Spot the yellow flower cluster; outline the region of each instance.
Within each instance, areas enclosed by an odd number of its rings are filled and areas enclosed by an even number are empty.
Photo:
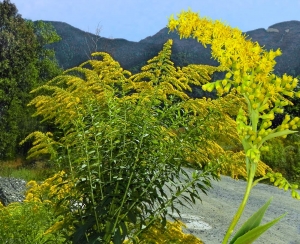
[[[39,184],[35,181],[30,181],[26,184],[28,189],[25,196],[25,202],[35,202],[48,203],[51,205],[55,206],[55,201],[58,201],[62,199],[67,195],[70,193],[72,186],[69,181],[64,180],[65,176],[65,172],[64,171],[60,171],[53,176],[45,180],[43,183]]]
[[[177,221],[173,222],[167,221],[166,228],[161,228],[161,227],[160,223],[156,223],[142,233],[139,237],[139,239],[140,239],[138,243],[145,244],[149,243],[156,244],[165,244],[172,243],[176,244],[176,243],[180,244],[184,243],[203,244],[203,242],[198,238],[197,237],[190,234],[187,234],[183,232],[182,227],[186,227],[183,222]],[[127,244],[133,243],[127,240],[122,243]]]
[[[219,21],[215,21],[205,18],[200,18],[198,13],[194,13],[189,10],[180,12],[176,20],[172,15],[169,20],[168,27],[170,31],[177,30],[181,38],[193,37],[205,46],[210,44],[212,57],[220,63],[220,69],[225,71],[225,77],[221,80],[203,85],[202,90],[211,92],[215,89],[220,96],[231,91],[245,98],[247,109],[241,107],[236,118],[237,131],[242,142],[246,157],[246,166],[248,178],[253,178],[260,163],[260,152],[268,150],[268,146],[263,146],[263,143],[275,137],[285,137],[289,134],[295,133],[300,124],[300,117],[291,118],[288,114],[277,128],[272,128],[272,122],[275,118],[275,113],[284,113],[284,107],[293,103],[289,101],[289,98],[300,97],[300,92],[294,91],[298,83],[298,79],[285,74],[280,77],[272,73],[276,63],[275,58],[281,55],[280,49],[267,51],[260,46],[257,42],[253,42],[246,37],[240,30],[227,26]],[[290,187],[294,198],[300,198],[295,194],[297,186],[291,187],[284,183],[284,188]],[[272,175],[274,173],[270,172],[265,177]]]
[[[181,12],[176,21],[172,15],[168,25],[170,30],[177,30],[181,38],[194,37],[204,45],[211,44],[212,56],[220,62],[220,65],[226,73],[225,78],[212,83],[208,83],[202,86],[203,90],[210,91],[216,89],[219,95],[229,92],[230,88],[235,88],[238,94],[241,94],[245,98],[248,105],[248,113],[240,111],[237,120],[239,134],[241,138],[245,138],[251,144],[258,144],[258,149],[269,135],[281,131],[285,131],[281,136],[286,136],[290,128],[294,130],[300,126],[300,122],[298,117],[290,121],[289,117],[286,118],[282,125],[274,129],[269,129],[275,116],[274,113],[283,113],[283,107],[291,103],[286,97],[292,98],[295,95],[300,97],[300,93],[293,91],[299,81],[297,79],[285,74],[281,78],[271,73],[276,63],[275,58],[281,54],[280,49],[267,51],[261,47],[257,42],[253,42],[246,37],[240,30],[232,28],[218,21],[214,21],[204,18],[200,18],[198,14],[190,11]],[[259,131],[256,130],[259,125]],[[247,115],[250,119],[248,122]]]

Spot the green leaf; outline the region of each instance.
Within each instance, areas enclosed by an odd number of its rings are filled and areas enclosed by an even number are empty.
[[[233,238],[230,243],[231,244],[235,243],[235,242],[238,238],[242,236],[251,230],[255,228],[260,224],[263,217],[272,200],[272,198],[267,202],[255,213],[247,220],[237,232]]]
[[[250,244],[260,236],[271,227],[276,223],[287,214],[283,214],[283,215],[264,225],[256,227],[237,239],[233,244]]]
[[[295,133],[299,131],[286,130],[282,130],[284,131],[280,131],[273,133],[272,133],[263,138],[259,145],[259,147],[266,141],[273,138],[282,136]]]

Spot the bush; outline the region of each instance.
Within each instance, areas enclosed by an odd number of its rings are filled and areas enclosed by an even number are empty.
[[[216,168],[207,163],[207,167],[202,167],[202,171],[194,172],[192,176],[188,175],[182,167],[183,163],[188,162],[187,155],[196,153],[205,141],[199,136],[203,134],[198,125],[206,123],[208,119],[195,119],[195,112],[192,108],[192,101],[186,102],[187,98],[180,86],[187,87],[186,81],[170,77],[170,81],[153,78],[153,82],[137,81],[144,75],[129,77],[130,73],[121,69],[118,63],[105,53],[95,53],[103,57],[103,61],[91,60],[76,68],[71,69],[36,90],[46,94],[38,96],[30,103],[37,108],[36,115],[41,115],[46,120],[53,120],[59,132],[55,134],[35,132],[27,138],[35,137],[34,147],[30,151],[32,156],[48,153],[52,161],[67,172],[63,181],[68,183],[70,188],[56,204],[58,209],[65,208],[64,219],[51,227],[47,233],[63,230],[66,226],[73,230],[69,237],[73,243],[121,243],[126,237],[133,239],[142,232],[145,226],[149,226],[157,220],[161,220],[162,227],[166,225],[168,208],[179,213],[175,203],[183,205],[193,203],[196,198],[200,199],[199,191],[205,192],[210,185],[209,175],[216,178]],[[177,133],[182,127],[187,129],[190,133]],[[215,111],[207,111],[207,118],[211,118]],[[166,62],[158,66],[162,70],[169,64]],[[188,192],[187,196],[181,199],[178,197],[184,192]],[[163,49],[162,57],[168,51]],[[213,155],[206,155],[212,160]],[[63,213],[56,213],[58,218]],[[169,194],[165,193],[167,186]],[[154,70],[154,74],[161,73]],[[203,132],[207,129],[203,126]]]

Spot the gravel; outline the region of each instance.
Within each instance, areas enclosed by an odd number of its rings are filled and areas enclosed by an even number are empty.
[[[223,238],[228,227],[232,219],[242,200],[246,186],[246,182],[242,180],[235,180],[226,176],[221,176],[221,181],[211,181],[213,187],[209,190],[207,195],[201,193],[202,203],[199,200],[192,209],[185,208],[181,208],[182,219],[187,225],[188,229],[184,231],[199,237],[205,244],[215,244],[222,243]],[[263,205],[272,197],[274,197],[262,221],[262,225],[276,218],[285,213],[288,214],[273,226],[256,241],[253,243],[260,244],[300,244],[300,200],[293,199],[289,191],[286,192],[270,185],[262,184],[257,184],[252,191],[243,215],[238,225],[238,227]]]
[[[187,226],[186,232],[197,236],[206,244],[216,244],[221,243],[227,229],[242,199],[246,186],[246,182],[242,180],[235,180],[226,176],[221,176],[221,180],[217,181],[211,180],[212,186],[207,195],[201,193],[202,202],[197,201],[192,209],[179,207],[181,214],[181,219]],[[274,197],[263,219],[262,224],[270,221],[287,212],[286,216],[273,226],[258,239],[254,244],[300,244],[300,201],[292,198],[290,192],[286,192],[273,186],[262,184],[258,184],[252,191],[247,205],[238,227],[255,212],[267,201],[272,197]],[[5,206],[11,202],[22,202],[24,198],[24,194],[26,182],[24,180],[11,178],[4,178],[0,177],[0,200]]]

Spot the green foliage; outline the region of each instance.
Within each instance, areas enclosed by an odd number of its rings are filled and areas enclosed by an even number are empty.
[[[56,76],[61,72],[54,60],[54,52],[43,49],[45,44],[58,40],[57,34],[47,25],[39,21],[35,26],[29,21],[25,21],[18,13],[16,6],[7,0],[0,3],[0,99],[0,159],[10,159],[15,158],[17,154],[24,154],[27,146],[19,147],[18,144],[27,134],[37,129],[38,125],[37,120],[31,118],[32,109],[28,108],[26,105],[32,97],[29,92],[38,85]]]
[[[287,114],[289,114],[295,117],[295,116],[299,116],[300,112],[300,98],[296,97],[295,97],[291,99],[290,99],[293,104],[294,105],[290,105],[286,107],[285,112]],[[300,86],[299,83],[295,89],[295,91],[299,92],[300,90]],[[300,75],[297,76],[298,80],[300,80]]]
[[[251,243],[255,240],[263,233],[272,226],[276,223],[283,217],[285,216],[285,214],[268,223],[264,225],[260,226],[261,221],[264,216],[265,212],[268,208],[270,204],[272,199],[271,199],[266,203],[255,213],[249,218],[237,232],[230,242],[230,244],[238,244]]]
[[[23,243],[27,244],[38,243],[70,243],[65,237],[72,233],[74,229],[69,229],[65,224],[66,220],[69,216],[64,215],[66,209],[69,209],[69,206],[61,204],[58,209],[57,204],[62,198],[66,197],[72,188],[69,182],[65,181],[65,172],[62,171],[45,180],[44,182],[39,184],[35,181],[30,181],[27,185],[28,189],[26,193],[26,197],[24,203],[15,203],[11,204],[6,207],[0,204],[0,220],[2,224],[0,227],[0,241],[4,243]],[[192,243],[203,244],[198,238],[190,234],[183,233],[182,228],[186,226],[179,221],[173,222],[168,221],[164,227],[158,219],[148,228],[138,236],[139,243],[152,243],[156,244],[165,243]],[[122,243],[126,244],[133,243],[129,240],[126,240]]]
[[[11,177],[13,178],[22,179],[26,181],[34,180],[38,181],[42,181],[46,179],[52,175],[55,171],[55,168],[50,168],[46,163],[42,162],[38,162],[35,164],[30,165],[30,164],[26,165],[24,162],[18,163],[19,160],[16,161],[18,162],[10,161],[1,162],[0,167],[0,176],[3,177]]]
[[[272,167],[276,171],[280,172],[289,180],[297,184],[300,184],[300,152],[299,148],[300,142],[300,137],[298,133],[290,135],[285,139],[279,138],[275,138],[271,140],[268,144],[270,150],[262,153],[262,160]]]
[[[174,69],[168,59],[170,52],[170,41],[161,53],[146,65],[139,74],[132,76],[107,54],[103,53],[92,54],[102,56],[102,60],[93,59],[75,68],[69,70],[34,91],[41,93],[30,104],[37,108],[36,116],[42,116],[46,122],[52,120],[60,131],[54,135],[35,132],[25,140],[35,137],[34,147],[30,151],[31,155],[50,153],[51,159],[69,172],[67,180],[71,182],[71,189],[58,204],[67,206],[75,203],[82,207],[70,212],[69,208],[64,215],[69,216],[60,227],[73,226],[75,230],[70,237],[74,243],[108,243],[112,241],[119,243],[127,237],[133,238],[141,233],[144,226],[150,225],[160,218],[162,225],[166,225],[167,208],[180,212],[175,206],[176,201],[181,205],[191,204],[200,196],[196,189],[205,192],[210,185],[208,176],[216,177],[208,161],[202,173],[196,172],[190,177],[181,166],[186,162],[188,152],[196,153],[204,140],[196,138],[207,129],[199,130],[199,126],[207,121],[202,116],[196,119],[197,109],[182,90],[189,88],[188,82],[195,83],[192,79],[184,78],[185,72]],[[189,133],[176,133],[182,127],[187,129]],[[184,192],[189,194],[182,199],[177,198]],[[56,224],[52,231],[57,231]],[[169,193],[164,190],[167,186]],[[205,69],[201,72],[205,74]]]
[[[5,207],[0,203],[0,219],[1,223],[0,228],[0,243],[16,244],[47,243],[66,243],[66,241],[61,234],[56,233],[52,234],[44,235],[44,233],[51,225],[57,221],[54,217],[55,217],[48,204],[44,204],[37,202],[29,201],[31,202],[17,203],[13,203]]]
[[[240,152],[226,151],[226,146],[231,150],[239,140],[235,128],[236,124],[232,118],[245,103],[232,94],[213,100],[204,98],[200,99],[190,99],[184,91],[191,90],[191,85],[206,84],[214,72],[220,68],[203,65],[191,65],[181,68],[175,68],[170,60],[172,40],[164,45],[163,50],[143,67],[140,73],[133,75],[124,69],[106,53],[93,53],[101,58],[87,61],[78,67],[69,70],[33,91],[40,94],[29,103],[37,108],[35,115],[43,117],[43,121],[52,121],[58,129],[55,134],[35,132],[28,136],[25,141],[34,138],[34,145],[31,149],[29,157],[48,154],[51,161],[67,171],[64,182],[68,182],[70,188],[56,204],[58,209],[65,205],[64,219],[50,228],[49,233],[60,231],[67,227],[73,230],[68,237],[75,243],[99,242],[108,243],[112,241],[119,243],[127,237],[134,240],[144,232],[144,226],[150,227],[158,221],[165,227],[168,207],[177,212],[175,201],[181,205],[192,204],[196,198],[200,198],[197,188],[205,193],[209,185],[209,176],[215,177],[216,168],[210,168],[222,162],[221,172],[233,172],[234,177],[247,174],[244,165],[232,163],[232,156],[240,157]],[[203,173],[195,172],[190,177],[181,166],[191,164],[195,168],[201,168]],[[261,163],[258,167],[259,175],[264,175],[267,168]],[[178,198],[184,192],[189,194],[182,199]],[[78,206],[70,209],[72,203]]]

